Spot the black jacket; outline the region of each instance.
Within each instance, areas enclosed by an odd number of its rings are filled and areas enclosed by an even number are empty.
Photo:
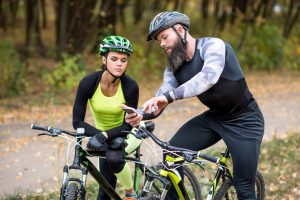
[[[81,80],[79,84],[75,100],[73,108],[73,125],[74,129],[81,127],[85,129],[86,136],[92,136],[102,131],[89,124],[84,121],[85,119],[86,110],[88,99],[92,98],[92,97],[96,90],[102,77],[103,71],[98,71],[88,75]],[[137,108],[139,95],[139,89],[137,83],[127,75],[123,75],[120,79],[121,80],[123,93],[126,101],[126,105],[131,106],[129,107]],[[123,130],[130,130],[132,127],[124,121],[122,125],[118,126],[106,131],[109,139],[118,136],[125,136],[120,132]]]

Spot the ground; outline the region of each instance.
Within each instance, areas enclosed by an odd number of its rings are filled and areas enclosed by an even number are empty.
[[[21,190],[30,190],[35,192],[50,191],[58,190],[62,174],[62,168],[66,161],[66,150],[67,141],[59,138],[39,137],[36,136],[37,132],[30,129],[31,123],[43,125],[50,125],[66,129],[72,130],[71,121],[72,105],[56,105],[49,103],[49,105],[41,106],[19,106],[14,109],[8,109],[2,105],[0,108],[0,149],[1,147],[0,156],[1,160],[0,171],[1,186],[0,189],[0,198],[6,194]],[[247,79],[249,87],[259,104],[265,118],[265,132],[264,141],[272,139],[272,137],[283,137],[286,133],[300,130],[300,78],[299,73],[267,73],[253,73],[247,74]],[[190,118],[207,109],[196,99],[189,99],[176,102],[168,106],[162,116],[155,120],[156,127],[155,133],[164,140],[170,139],[176,130],[185,122]],[[155,90],[155,86],[141,85],[141,103],[153,94]],[[88,114],[87,120],[92,121],[90,114]]]

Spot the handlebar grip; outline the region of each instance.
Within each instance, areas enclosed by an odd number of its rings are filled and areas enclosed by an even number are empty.
[[[48,131],[49,129],[49,127],[34,125],[33,123],[31,126],[31,129],[41,130],[44,131]]]
[[[219,162],[219,158],[215,157],[205,154],[202,154],[198,155],[198,156],[203,158],[207,160],[218,164]]]

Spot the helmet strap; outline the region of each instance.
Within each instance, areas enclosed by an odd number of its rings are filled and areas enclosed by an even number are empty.
[[[109,71],[107,65],[107,55],[106,57],[106,61],[104,70],[105,70],[112,76],[113,76],[114,79],[113,79],[112,83],[114,83],[118,80],[116,79],[119,79],[125,74],[126,70],[124,72],[121,76],[116,76]]]
[[[185,33],[184,31],[184,35],[183,39],[176,29],[175,26],[172,26],[172,28],[179,37],[180,37],[183,44],[186,45],[187,40],[186,42],[187,32],[185,28],[184,27]]]

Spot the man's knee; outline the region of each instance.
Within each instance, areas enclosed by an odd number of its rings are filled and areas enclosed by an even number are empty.
[[[237,193],[238,199],[241,200],[256,200],[255,189],[255,178],[253,181],[252,178],[248,179],[234,178],[234,186]]]

